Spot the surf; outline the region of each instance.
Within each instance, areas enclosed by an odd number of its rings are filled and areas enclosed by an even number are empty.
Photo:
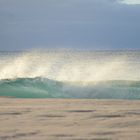
[[[140,99],[140,61],[140,51],[115,51],[76,51],[30,51],[28,52],[0,52],[0,96],[4,96],[22,98],[84,98],[107,99]]]
[[[100,82],[97,84],[93,82],[88,82],[86,85],[81,82],[60,82],[44,78],[38,77],[36,78],[20,78],[12,80],[11,79],[1,80],[0,85],[0,96],[14,97],[19,98],[63,98],[92,99],[140,99],[140,81],[104,81]]]

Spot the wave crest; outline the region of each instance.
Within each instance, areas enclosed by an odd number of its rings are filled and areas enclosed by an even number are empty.
[[[2,80],[0,82],[0,96],[4,96],[22,98],[87,98],[92,99],[90,98],[99,99],[140,99],[140,81],[122,81],[124,80],[118,81],[103,81],[98,83],[92,82],[85,83],[79,82],[59,82],[57,81],[44,78],[36,77],[38,78],[25,78],[11,79],[13,80],[8,79]]]

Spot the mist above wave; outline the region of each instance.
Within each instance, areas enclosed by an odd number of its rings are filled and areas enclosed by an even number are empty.
[[[115,52],[109,51],[89,52],[85,52],[63,51],[55,51],[51,52],[37,51],[33,51],[29,52],[19,53],[9,54],[11,53],[5,54],[0,53],[0,79],[6,79],[27,78],[31,78],[40,77],[52,79],[58,81],[81,81],[86,83],[87,82],[95,82],[111,80],[140,80],[140,70],[139,72],[140,66],[140,57],[139,52]]]

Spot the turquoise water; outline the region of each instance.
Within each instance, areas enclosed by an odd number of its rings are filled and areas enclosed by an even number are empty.
[[[22,98],[62,98],[99,99],[140,99],[140,74],[139,70],[140,66],[140,51],[125,51],[121,52],[109,51],[83,52],[63,51],[45,52],[39,51],[41,52],[0,52],[0,96],[4,96]]]
[[[107,81],[101,82],[97,84],[93,83],[89,83],[85,85],[81,85],[83,84],[79,82],[77,83],[72,83],[64,82],[66,83],[51,80],[42,78],[19,78],[21,79],[9,80],[2,80],[0,83],[0,95],[3,96],[13,97],[24,98],[86,98],[91,99],[89,98],[104,99],[140,99],[140,81]]]

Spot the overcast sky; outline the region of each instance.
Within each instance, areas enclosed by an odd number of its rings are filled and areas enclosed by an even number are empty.
[[[103,49],[120,49],[140,49],[140,0],[0,0],[0,50],[21,50],[33,48],[49,48],[88,49],[98,50]]]

